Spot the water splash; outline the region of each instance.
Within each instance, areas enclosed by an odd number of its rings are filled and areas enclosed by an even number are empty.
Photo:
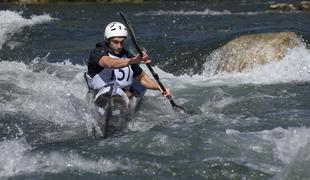
[[[140,13],[136,14],[137,16],[146,15],[160,16],[165,15],[198,15],[210,15],[214,16],[223,15],[229,15],[233,14],[231,12],[227,10],[221,11],[215,11],[207,8],[203,11],[186,11],[182,10],[178,11],[166,11],[162,10],[156,11],[151,11],[143,13]]]
[[[98,160],[92,160],[86,159],[77,153],[72,151],[64,153],[56,152],[54,151],[47,153],[32,151],[33,147],[26,143],[23,139],[18,140],[4,141],[0,142],[0,178],[7,178],[13,176],[24,175],[26,174],[47,172],[52,173],[57,173],[65,171],[70,171],[75,170],[98,174],[117,170],[118,169],[128,169],[129,167],[118,162],[103,158],[99,158]]]
[[[293,13],[295,14],[300,12],[298,11],[291,12],[287,11],[288,12],[269,10],[261,11],[257,11],[251,12],[253,11],[245,12],[232,12],[228,10],[224,10],[220,11],[214,10],[207,8],[205,10],[201,11],[194,11],[196,10],[190,11],[186,11],[182,10],[176,11],[168,11],[162,10],[156,11],[152,11],[137,13],[136,16],[158,16],[171,15],[190,16],[236,16],[240,15],[247,16],[252,16],[262,14],[270,14],[274,13],[275,14],[279,13],[284,14]]]
[[[279,167],[285,166],[284,170],[288,168],[287,164],[295,163],[297,160],[299,163],[304,162],[309,163],[308,159],[301,159],[298,154],[305,154],[309,148],[309,140],[310,133],[309,128],[303,127],[295,127],[286,129],[279,127],[270,130],[265,130],[257,132],[242,132],[232,129],[226,129],[227,138],[232,140],[226,142],[235,141],[242,141],[243,150],[247,155],[247,161],[249,162],[251,158],[256,157],[256,158],[262,155],[265,159],[263,162],[267,164],[274,165],[266,169],[261,164],[256,167],[266,172],[274,174],[280,172],[282,168]],[[256,165],[254,163],[250,165]],[[280,161],[281,163],[277,162]]]
[[[90,135],[91,129],[89,124],[94,122],[90,107],[86,99],[87,89],[83,77],[86,67],[79,65],[74,65],[67,61],[60,63],[34,62],[28,65],[21,62],[16,62],[0,61],[0,91],[1,97],[0,102],[1,112],[0,117],[6,125],[12,126],[12,130],[4,134],[11,134],[10,136],[14,136],[13,134],[21,134],[22,131],[25,136],[31,136],[36,133],[38,134],[34,138],[38,137],[57,140],[60,137],[64,137],[69,138],[77,135],[84,131]],[[35,123],[37,127],[34,132],[28,128]],[[18,128],[14,124],[18,124]]]
[[[308,144],[310,136],[310,129],[305,127],[300,127],[284,129],[280,127],[279,127],[272,130],[266,130],[258,133],[258,137],[259,136],[263,139],[268,141],[274,144],[274,155],[279,159],[285,163],[288,163],[292,161],[303,147],[304,147]]]
[[[310,82],[310,50],[306,48],[303,44],[299,46],[288,50],[282,59],[269,62],[268,64],[262,65],[256,65],[251,69],[247,70],[243,72],[222,72],[218,74],[214,74],[214,70],[210,61],[206,61],[205,65],[205,69],[202,74],[198,74],[191,76],[185,74],[178,77],[177,78],[188,84],[203,86],[233,85],[246,84],[272,84],[292,82]],[[208,60],[209,56],[205,59]],[[238,61],[238,59],[235,60]]]
[[[310,81],[310,51],[304,47],[298,47],[288,51],[288,52],[282,60],[278,61],[271,62],[267,64],[259,66],[254,67],[253,69],[245,72],[223,73],[219,75],[214,76],[209,79],[211,82],[215,80],[216,81],[220,80],[226,83],[231,84],[271,84],[293,82],[305,82]]]
[[[17,33],[20,33],[24,27],[29,26],[35,26],[33,25],[49,22],[56,19],[51,17],[47,14],[39,15],[32,15],[29,19],[22,17],[22,13],[8,10],[0,10],[0,27],[1,25],[0,34],[0,49],[2,49],[2,47],[5,43],[9,41],[12,36]],[[17,42],[9,42],[8,45],[10,48],[14,48],[14,47],[19,45],[21,43]]]

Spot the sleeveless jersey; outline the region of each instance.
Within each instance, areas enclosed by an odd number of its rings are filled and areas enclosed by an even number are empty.
[[[103,81],[108,84],[114,83],[118,86],[122,88],[124,88],[130,86],[134,77],[139,76],[142,72],[142,71],[141,67],[137,64],[127,66],[122,68],[116,69],[111,69],[102,67],[98,64],[102,56],[109,56],[113,58],[130,58],[134,56],[126,50],[122,50],[124,51],[122,53],[118,55],[113,53],[113,51],[109,48],[108,48],[104,42],[101,42],[96,44],[96,48],[91,51],[90,54],[88,62],[88,75],[93,78],[97,73]]]

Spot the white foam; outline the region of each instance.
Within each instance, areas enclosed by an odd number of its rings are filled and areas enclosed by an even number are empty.
[[[295,127],[286,129],[279,127],[271,130],[265,130],[258,132],[241,132],[237,130],[231,129],[226,129],[226,137],[224,142],[229,144],[233,143],[232,147],[233,146],[241,152],[243,160],[241,161],[243,165],[246,160],[246,165],[254,169],[260,170],[264,172],[273,174],[278,173],[282,170],[289,168],[286,166],[296,166],[294,165],[287,165],[291,163],[296,163],[296,160],[298,164],[309,163],[309,160],[304,157],[306,156],[300,156],[300,154],[308,156],[309,148],[310,128],[302,127]],[[238,162],[239,156],[236,156],[234,161]],[[242,142],[236,146],[235,144],[239,142]]]
[[[300,127],[284,129],[279,127],[272,130],[266,130],[259,133],[259,136],[265,140],[270,141],[273,145],[274,143],[274,155],[279,159],[285,163],[289,163],[299,152],[301,148],[305,147],[308,143],[310,138],[310,129],[305,127]]]
[[[258,132],[242,132],[232,129],[226,129],[226,134],[230,136],[247,137],[252,144],[255,138],[256,145],[260,144],[264,144],[266,147],[266,141],[272,148],[272,153],[275,159],[279,159],[286,164],[293,160],[303,147],[308,145],[310,137],[310,128],[302,127],[292,127],[285,129],[281,127],[278,127],[271,130],[265,130]],[[254,145],[251,145],[250,148],[255,150],[258,147],[251,147]],[[259,141],[258,138],[262,140],[263,141]]]
[[[161,69],[157,66],[153,66],[155,67],[152,67],[154,71],[155,72],[157,73],[160,79],[160,80],[165,87],[170,88],[176,89],[185,88],[184,84],[174,80],[177,78],[177,77],[171,73],[166,72]],[[153,75],[151,73],[145,65],[140,65],[141,67],[144,71],[147,74],[152,78],[154,79]],[[148,96],[158,96],[159,92],[157,91],[147,91],[146,94]]]
[[[173,15],[192,16],[198,16],[196,15],[205,16],[215,16],[234,15],[232,16],[241,15],[250,16],[262,14],[278,13],[285,14],[294,13],[298,13],[301,11],[286,11],[288,12],[270,10],[262,11],[257,11],[251,12],[253,11],[243,12],[232,12],[226,9],[221,11],[214,10],[207,8],[205,10],[201,11],[191,10],[193,11],[186,11],[182,10],[176,11],[169,10],[171,11],[160,10],[156,11],[152,11],[137,13],[136,16],[141,16],[145,15],[147,16],[151,15],[154,16]]]
[[[289,50],[285,57],[280,61],[274,61],[268,64],[254,68],[252,71],[245,73],[246,77],[250,83],[273,83],[290,82],[294,81],[298,82],[309,81],[310,79],[310,50],[303,47],[298,47],[293,49]]]
[[[56,173],[64,171],[72,170],[76,170],[94,173],[103,173],[113,171],[119,169],[128,169],[129,167],[118,162],[103,158],[102,157],[97,160],[92,160],[86,159],[78,154],[72,151],[66,153],[60,152],[53,152],[46,153],[36,152],[32,152],[32,147],[23,140],[12,140],[10,141],[4,141],[0,142],[0,178],[10,177],[22,174],[28,174],[36,172],[47,172]]]
[[[212,16],[221,15],[229,15],[233,14],[231,12],[227,10],[221,11],[215,11],[207,8],[203,11],[186,11],[182,10],[178,11],[166,11],[162,10],[156,11],[151,11],[144,13],[140,13],[136,14],[137,16],[146,15],[154,15],[158,16],[165,15],[214,15]]]
[[[213,76],[211,72],[210,73],[207,66],[203,73],[194,75],[195,76],[184,75],[176,77],[184,82],[186,82],[201,86],[233,85],[246,84],[273,84],[277,83],[298,82],[306,82],[310,81],[310,50],[303,46],[294,48],[289,50],[283,59],[279,61],[273,61],[267,64],[263,65],[258,65],[252,69],[245,72],[233,72],[229,73],[223,72]],[[209,65],[207,61],[205,66]]]
[[[0,106],[3,112],[8,113],[21,113],[27,115],[34,121],[40,121],[37,123],[44,123],[48,121],[60,126],[61,130],[54,133],[46,132],[46,138],[50,140],[57,140],[60,133],[64,137],[72,137],[80,132],[79,129],[85,129],[85,124],[88,133],[90,134],[92,129],[91,125],[96,121],[92,111],[93,104],[89,105],[86,96],[88,90],[83,75],[86,70],[86,66],[77,65],[73,65],[70,61],[66,60],[60,63],[50,63],[46,62],[47,56],[43,58],[37,58],[29,65],[19,62],[0,61],[0,82],[5,84],[0,88],[5,93],[7,97],[16,97],[14,98],[5,98],[0,102]],[[145,119],[150,116],[158,116],[158,114],[168,115],[172,113],[162,113],[162,111],[172,111],[171,106],[167,100],[161,96],[159,91],[147,91],[151,99],[157,101],[155,111],[147,111],[135,121],[129,124],[129,128],[132,130],[144,131],[162,122],[160,121],[149,123]],[[160,76],[163,83],[169,87],[168,81],[174,78],[173,74],[166,73],[155,66],[154,69]],[[9,90],[6,88],[7,84],[14,87]],[[172,118],[163,117],[159,119],[169,120]],[[149,73],[145,66],[144,67],[145,71]],[[154,101],[148,104],[154,104]]]
[[[21,112],[26,113],[35,119],[48,120],[61,125],[70,123],[70,126],[79,125],[86,121],[94,121],[88,119],[92,117],[89,112],[86,100],[87,88],[83,78],[83,73],[87,68],[79,65],[73,65],[69,63],[61,64],[48,63],[43,65],[53,70],[51,73],[44,70],[37,72],[32,71],[32,65],[28,66],[21,62],[16,62],[0,61],[0,72],[1,74],[0,79],[5,85],[1,87],[8,97],[14,97],[16,98],[11,98],[7,101],[2,101],[0,105],[3,112],[12,112],[10,113]],[[68,80],[57,77],[57,74],[70,73],[74,75],[73,78]],[[6,89],[6,84],[10,84],[16,88],[12,89]]]
[[[31,26],[44,23],[49,22],[53,20],[54,19],[47,14],[39,15],[32,15],[29,19],[22,17],[22,13],[8,10],[0,10],[0,28],[1,26],[0,33],[0,49],[2,48],[3,44],[4,44],[15,34],[21,32],[22,28],[26,26]],[[10,42],[9,45],[11,49],[20,44],[19,42]]]

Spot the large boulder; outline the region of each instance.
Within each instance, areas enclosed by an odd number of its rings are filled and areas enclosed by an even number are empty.
[[[278,61],[282,59],[285,55],[289,49],[300,46],[303,42],[301,38],[297,34],[293,32],[281,32],[277,33],[269,33],[246,35],[242,36],[232,40],[220,48],[214,51],[209,57],[209,65],[214,74],[221,72],[241,72],[252,68],[257,65],[262,65],[268,63],[272,61]]]

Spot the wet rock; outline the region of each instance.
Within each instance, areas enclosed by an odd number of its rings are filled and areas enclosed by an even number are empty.
[[[278,61],[282,59],[285,55],[289,49],[300,46],[303,42],[301,38],[297,34],[293,32],[281,32],[279,33],[268,33],[248,35],[242,36],[232,40],[220,48],[216,50],[209,56],[210,58],[211,67],[210,71],[213,71],[214,75],[220,72],[241,72],[252,68],[257,65],[262,65],[268,63],[272,61]]]
[[[281,3],[271,4],[270,7],[271,9],[276,10],[291,11],[296,10],[305,11],[309,11],[310,9],[310,1],[301,1],[303,2],[295,3]]]

